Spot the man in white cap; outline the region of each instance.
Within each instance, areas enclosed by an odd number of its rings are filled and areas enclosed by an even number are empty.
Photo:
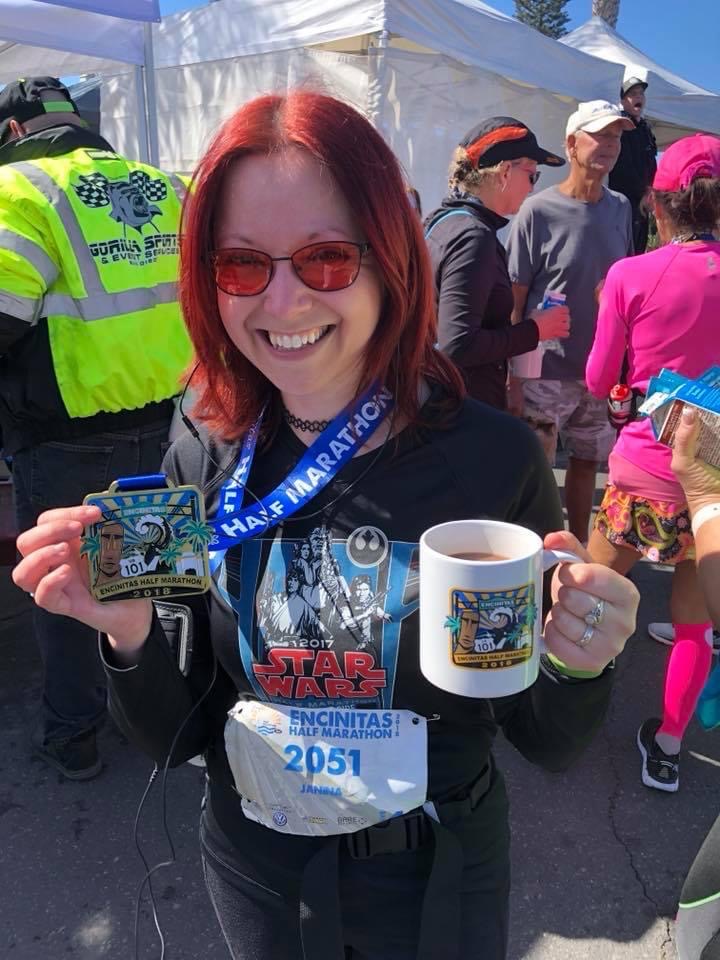
[[[657,167],[657,146],[652,130],[643,116],[645,106],[648,83],[634,76],[630,76],[623,82],[621,90],[621,106],[626,115],[633,121],[633,128],[622,133],[620,156],[609,176],[609,185],[611,189],[621,193],[627,197],[632,207],[634,248],[636,254],[644,253],[647,245],[648,233],[648,213],[642,208],[642,202],[653,180]]]
[[[522,321],[551,293],[564,295],[571,319],[570,337],[561,341],[547,341],[540,379],[523,381],[521,403],[509,403],[535,430],[551,463],[555,460],[558,435],[569,458],[565,484],[565,496],[569,528],[582,543],[587,541],[598,464],[607,458],[615,437],[607,419],[607,402],[594,398],[587,390],[584,377],[587,358],[593,342],[597,315],[597,290],[612,263],[633,253],[631,210],[628,200],[603,185],[618,158],[622,133],[632,127],[632,121],[623,114],[620,107],[604,100],[581,103],[567,122],[565,147],[571,165],[567,179],[528,198],[515,216],[508,243],[508,265],[515,301],[513,323]]]

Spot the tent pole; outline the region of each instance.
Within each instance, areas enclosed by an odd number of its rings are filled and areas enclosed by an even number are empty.
[[[370,60],[372,74],[369,79],[368,93],[370,101],[369,106],[369,114],[371,121],[380,133],[384,135],[384,103],[382,98],[385,84],[386,63],[385,53],[389,45],[390,33],[385,29],[375,34],[373,40],[373,45],[377,50]]]
[[[159,150],[157,124],[157,108],[154,57],[152,33],[152,22],[144,23],[144,70],[146,109],[146,123],[149,158],[150,163],[157,166],[159,162]]]
[[[135,78],[136,103],[137,123],[138,155],[141,162],[149,162],[147,134],[147,116],[145,94],[144,67],[137,65],[134,70]]]

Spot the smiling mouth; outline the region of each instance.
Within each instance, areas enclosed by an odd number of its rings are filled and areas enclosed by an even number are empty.
[[[298,350],[311,345],[324,338],[333,327],[329,325],[311,328],[294,334],[288,334],[278,333],[271,331],[263,331],[268,341],[273,348],[278,351],[291,351]]]

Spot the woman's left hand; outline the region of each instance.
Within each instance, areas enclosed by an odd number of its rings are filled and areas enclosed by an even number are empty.
[[[600,673],[624,648],[626,641],[635,632],[639,595],[637,588],[625,577],[600,564],[592,563],[588,552],[573,535],[565,531],[549,533],[544,540],[545,548],[571,551],[589,562],[583,563],[560,563],[554,573],[552,581],[553,605],[545,621],[544,636],[547,651],[573,671]],[[599,622],[592,623],[592,614],[600,614]]]

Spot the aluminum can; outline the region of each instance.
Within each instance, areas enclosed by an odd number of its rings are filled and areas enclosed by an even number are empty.
[[[625,384],[615,384],[611,389],[608,398],[608,418],[611,425],[619,430],[627,424],[632,417],[633,397],[633,393],[630,387]]]
[[[566,303],[566,294],[554,292],[550,290],[546,290],[542,301],[539,305],[539,309],[544,310],[556,306],[564,306]]]

